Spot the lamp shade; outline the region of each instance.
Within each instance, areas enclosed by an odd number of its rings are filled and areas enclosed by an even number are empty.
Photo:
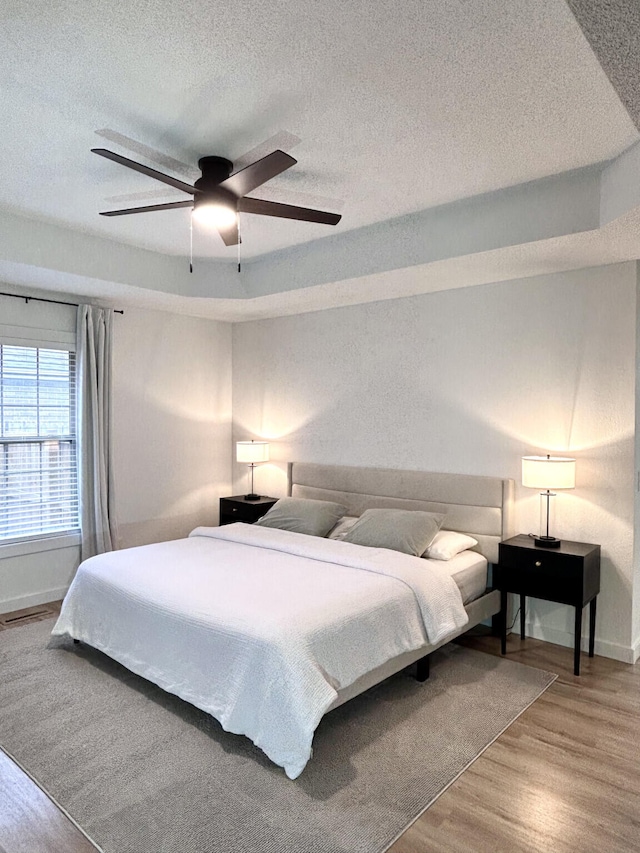
[[[236,446],[237,455],[236,457],[238,462],[251,463],[259,463],[269,461],[269,443],[265,441],[237,441]]]
[[[544,456],[530,456],[522,458],[522,486],[547,490],[556,489],[570,489],[575,488],[575,474],[576,462],[575,458]]]

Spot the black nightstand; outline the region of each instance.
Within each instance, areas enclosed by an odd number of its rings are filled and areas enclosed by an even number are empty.
[[[246,500],[243,495],[220,498],[219,511],[219,524],[222,525],[240,521],[247,523],[253,523],[261,517],[275,504],[278,499],[273,497],[266,496],[262,496],[257,500]]]
[[[600,545],[562,540],[560,548],[550,549],[536,546],[533,539],[525,535],[518,535],[499,544],[499,563],[493,567],[493,585],[501,591],[501,653],[506,654],[506,609],[508,593],[520,594],[520,617],[521,639],[524,639],[525,607],[527,596],[570,605],[575,608],[574,674],[579,676],[583,607],[590,603],[589,636],[589,657],[593,657],[596,614],[596,598],[600,590]]]

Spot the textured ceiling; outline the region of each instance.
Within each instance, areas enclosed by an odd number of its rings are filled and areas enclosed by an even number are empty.
[[[603,68],[637,127],[640,128],[640,4],[637,0],[607,0],[607,2],[594,2],[594,0],[566,0]]]
[[[189,216],[182,210],[111,219],[98,217],[99,209],[185,199],[182,193],[90,154],[90,147],[106,147],[182,178],[193,179],[198,158],[212,153],[247,162],[281,145],[300,162],[254,194],[290,203],[338,210],[344,216],[337,228],[247,215],[242,216],[243,258],[253,262],[255,281],[260,263],[274,257],[284,278],[303,244],[349,256],[350,246],[364,245],[359,235],[378,225],[376,248],[360,248],[361,278],[387,268],[384,223],[395,252],[405,239],[399,225],[434,209],[612,160],[639,141],[638,66],[634,50],[640,29],[637,0],[596,4],[587,0],[388,0],[272,0],[268,2],[139,0],[109,5],[99,0],[5,0],[0,38],[0,84],[3,93],[1,216],[15,215],[15,226],[31,221],[68,228],[67,258],[20,258],[11,241],[0,234],[0,274],[11,284],[59,288],[79,277],[81,255],[86,255],[84,285],[78,280],[76,291],[121,298],[125,286],[139,286],[134,273],[95,270],[96,238],[104,240],[104,265],[119,243],[171,257],[189,254]],[[194,229],[194,253],[230,269],[237,249],[225,247],[217,235]],[[212,296],[224,296],[228,289],[251,297],[241,278],[222,285],[223,274],[207,271]],[[549,239],[520,254],[532,259],[519,270],[523,276],[544,268]],[[187,280],[171,288],[154,265],[165,303],[175,294],[201,296]],[[283,285],[283,290],[310,286],[300,281]],[[604,247],[600,256],[622,259]],[[623,257],[633,252],[625,238]]]

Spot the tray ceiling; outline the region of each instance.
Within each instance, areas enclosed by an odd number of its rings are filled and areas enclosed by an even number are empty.
[[[241,215],[242,257],[255,263],[314,242],[327,248],[359,231],[447,205],[613,160],[640,139],[636,125],[612,84],[595,52],[598,24],[588,20],[588,39],[580,25],[580,3],[561,0],[426,0],[350,2],[225,2],[149,0],[112,5],[94,0],[33,0],[6,4],[0,39],[0,77],[3,93],[1,212],[163,255],[183,257],[189,253],[189,213],[184,209],[104,220],[97,212],[114,207],[185,199],[184,194],[90,154],[90,147],[106,147],[187,180],[194,179],[198,157],[213,154],[244,162],[281,145],[299,162],[255,193],[282,202],[338,210],[343,220],[335,227]],[[237,249],[225,247],[217,235],[194,227],[195,256],[235,264]]]

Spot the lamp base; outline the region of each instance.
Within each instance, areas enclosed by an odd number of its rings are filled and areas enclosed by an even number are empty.
[[[248,501],[255,501],[260,500],[261,496],[261,495],[253,493],[248,494],[244,495],[244,499]]]
[[[534,542],[537,547],[554,548],[559,548],[561,544],[561,540],[554,537],[548,536],[538,536],[540,537],[535,537]]]

